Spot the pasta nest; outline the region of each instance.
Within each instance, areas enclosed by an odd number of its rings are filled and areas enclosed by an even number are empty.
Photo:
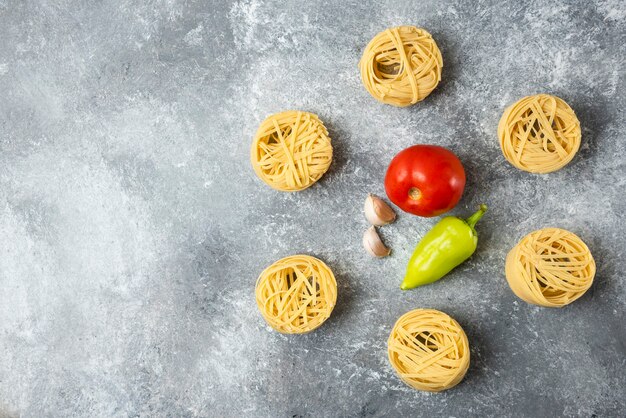
[[[522,170],[534,173],[547,173],[555,171],[563,167],[573,159],[580,146],[581,138],[581,130],[579,121],[570,106],[564,101],[558,97],[546,94],[539,94],[532,96],[524,97],[506,109],[500,120],[498,127],[498,135],[502,151],[506,159],[513,165]]]
[[[258,129],[251,147],[251,160],[254,170],[260,179],[276,190],[285,191],[298,191],[309,187],[321,178],[331,164],[333,152],[331,140],[328,136],[328,131],[316,114],[300,111],[286,111],[270,116],[264,120]]]
[[[595,262],[586,244],[577,236],[573,233],[559,228],[545,228],[531,233],[524,237],[509,253],[506,259],[505,271],[507,280],[513,292],[520,298],[528,303],[548,307],[562,307],[581,297],[591,286],[594,278],[596,269]]]
[[[440,311],[429,309],[416,309],[405,314],[398,319],[388,339],[388,355],[390,363],[404,382],[416,389],[425,391],[438,392],[454,387],[462,380],[468,369],[470,362],[470,351],[469,344],[466,334],[458,323],[448,315]]]
[[[299,334],[309,332],[317,328],[329,317],[336,303],[337,291],[337,284],[333,273],[327,265],[317,258],[305,255],[293,255],[277,261],[263,271],[258,278],[256,284],[256,301],[261,314],[270,326],[281,333],[292,334]]]
[[[436,88],[440,81],[443,64],[440,50],[431,35],[426,30],[412,26],[400,26],[385,30],[376,35],[366,47],[359,63],[362,81],[368,92],[376,99],[384,103],[400,107],[405,107],[423,100]]]

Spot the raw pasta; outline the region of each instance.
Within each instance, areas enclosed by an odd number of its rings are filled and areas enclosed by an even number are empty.
[[[256,288],[256,301],[259,309],[264,318],[270,326],[281,333],[298,334],[309,332],[320,326],[330,315],[336,303],[337,291],[337,284],[333,273],[327,265],[317,258],[306,255],[293,255],[277,261],[263,271],[257,279]]]
[[[333,151],[327,129],[315,114],[299,111],[288,111],[272,115],[265,120],[258,129],[255,137],[251,146],[251,161],[255,172],[263,181],[275,189],[282,191],[298,191],[309,187],[321,178],[331,164]]]
[[[412,26],[401,26],[388,29],[376,35],[367,46],[359,63],[362,81],[365,87],[372,96],[381,102],[400,107],[412,105],[426,98],[437,86],[441,79],[442,64],[442,56],[436,43],[432,37],[426,30]]]
[[[524,237],[507,255],[505,269],[508,282],[513,292],[521,299],[532,304],[548,307],[562,307],[581,297],[589,288],[592,284],[596,269],[594,260],[586,244],[577,236],[571,232],[557,228],[545,228],[531,233]]]
[[[398,319],[388,339],[388,355],[390,363],[404,382],[416,389],[434,392],[442,391],[451,388],[459,383],[465,375],[470,363],[470,349],[467,337],[460,325],[451,317],[440,311],[429,309],[416,309],[405,314]]]
[[[500,120],[498,128],[498,135],[502,151],[506,159],[513,165],[522,170],[534,173],[548,173],[560,169],[572,160],[579,148],[581,139],[581,131],[580,124],[574,112],[567,103],[558,97],[546,94],[539,94],[523,98],[506,109]]]

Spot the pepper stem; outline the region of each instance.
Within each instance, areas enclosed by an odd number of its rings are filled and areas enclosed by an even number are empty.
[[[483,204],[482,203],[479,207],[478,211],[471,215],[466,221],[467,224],[473,229],[478,221],[479,221],[487,210],[488,209],[487,205]]]

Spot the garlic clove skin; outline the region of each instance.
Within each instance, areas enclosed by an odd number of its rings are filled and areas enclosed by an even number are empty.
[[[366,219],[373,225],[380,226],[388,224],[396,220],[396,215],[392,208],[388,204],[378,197],[372,194],[368,194],[364,204],[364,211]]]
[[[367,252],[371,255],[379,258],[387,256],[390,254],[391,250],[385,246],[377,232],[375,226],[372,226],[366,230],[363,236],[363,245]]]

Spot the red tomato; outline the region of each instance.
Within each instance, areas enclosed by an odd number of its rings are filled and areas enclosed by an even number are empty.
[[[447,149],[439,146],[429,145],[414,145],[398,153],[392,160],[387,170],[385,178],[385,187],[387,195],[392,202],[406,212],[425,217],[430,217],[442,214],[453,208],[461,198],[466,182],[465,172],[462,164],[456,155]]]

